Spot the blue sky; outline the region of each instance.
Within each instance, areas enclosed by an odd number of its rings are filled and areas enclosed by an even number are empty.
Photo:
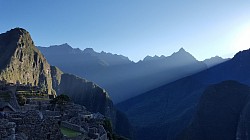
[[[0,0],[0,32],[2,33],[15,27],[21,27],[27,29],[31,34],[36,45],[42,46],[59,45],[57,44],[68,43],[73,47],[82,49],[90,47],[97,51],[103,51],[120,54],[124,55],[135,61],[142,59],[147,55],[169,55],[178,50],[182,47],[192,54],[199,60],[202,60],[217,55],[224,57],[231,56],[238,51],[250,48],[250,17],[250,0],[160,0],[70,0],[44,0],[40,1],[30,0]]]

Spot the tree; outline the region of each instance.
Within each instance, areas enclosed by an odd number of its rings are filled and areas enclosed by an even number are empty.
[[[24,104],[25,104],[27,99],[23,96],[25,95],[19,94],[18,93],[17,98],[18,103],[20,106],[24,106]]]
[[[50,101],[50,102],[54,107],[55,108],[57,104],[62,112],[63,111],[65,106],[69,101],[70,103],[70,98],[66,95],[64,94],[62,94],[58,96]]]
[[[51,104],[65,105],[66,104],[69,102],[70,102],[70,98],[66,95],[64,94],[62,94],[58,96],[50,101]]]

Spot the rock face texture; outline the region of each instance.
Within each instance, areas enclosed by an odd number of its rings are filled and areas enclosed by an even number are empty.
[[[93,112],[99,112],[105,114],[106,112],[106,107],[111,106],[112,102],[109,98],[107,93],[101,88],[93,83],[79,77],[69,74],[65,74],[56,67],[54,66],[50,66],[44,57],[36,47],[35,47],[30,35],[26,30],[19,28],[15,28],[5,33],[0,35],[1,65],[0,80],[4,80],[15,83],[18,82],[25,84],[30,84],[39,86],[45,88],[49,94],[62,94],[62,93],[70,95],[78,103],[83,102],[83,104]],[[112,109],[114,107],[109,107]]]
[[[250,93],[250,88],[247,86],[234,81],[225,81],[218,84],[210,86],[211,87],[207,88],[202,96],[200,101],[198,105],[198,109],[193,121],[189,127],[180,135],[179,140],[236,140],[237,129],[240,118],[241,113],[245,105],[247,104]]]
[[[20,28],[16,28],[0,35],[0,80],[5,80],[8,82],[14,83],[19,82],[25,84],[30,84],[44,88],[44,90],[48,91],[48,94],[54,94],[52,87],[52,81],[50,71],[50,66],[44,57],[36,47],[35,47],[30,35],[26,30]]]
[[[90,109],[91,112],[99,112],[107,116],[113,113],[114,108],[111,100],[110,100],[106,91],[93,83],[86,80],[70,74],[62,74],[61,77],[61,81],[58,86],[57,93],[61,94],[65,94],[69,95],[74,102],[78,104],[84,104],[85,107]]]
[[[50,65],[45,58],[35,46],[33,42],[29,33],[25,30],[21,28],[16,28],[0,35],[0,80],[5,80],[8,82],[15,83],[17,82],[25,84],[30,84],[35,85],[41,87],[50,94],[56,95],[57,94],[66,94],[73,99],[74,102],[78,104],[83,105],[91,112],[99,112],[111,119],[114,126],[114,128],[122,128],[118,125],[125,126],[129,126],[129,124],[121,124],[116,121],[126,122],[126,116],[122,115],[117,115],[116,116],[117,112],[113,104],[106,91],[97,85],[84,79],[71,74],[67,74],[62,72],[61,70],[54,66],[50,66]],[[130,137],[129,128],[128,129],[118,130],[119,134]]]

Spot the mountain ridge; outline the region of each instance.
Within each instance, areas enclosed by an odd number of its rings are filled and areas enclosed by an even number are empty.
[[[230,58],[222,59],[224,58],[217,56],[215,56],[204,60],[203,61],[208,67],[209,68],[221,63],[225,62],[229,60],[230,60]]]
[[[231,59],[218,65],[214,66],[210,68],[167,84],[144,93],[129,100],[123,102],[117,105],[118,108],[125,112],[136,130],[136,138],[141,139],[163,139],[167,137],[170,140],[175,139],[176,135],[182,131],[190,122],[196,110],[196,106],[203,92],[207,86],[221,82],[227,80],[234,80],[250,86],[250,78],[246,75],[250,75],[250,66],[248,62],[250,58],[250,49],[243,51],[239,52]],[[160,124],[156,123],[159,117],[163,117],[159,120],[167,120]],[[142,111],[138,117],[135,112]],[[140,121],[140,118],[144,120],[145,121]],[[195,85],[195,89],[191,87]],[[168,98],[168,101],[163,100]],[[160,130],[156,133],[155,130]],[[159,133],[163,134],[160,137]],[[154,100],[157,102],[150,102]],[[142,110],[148,110],[145,112]],[[155,125],[149,125],[151,124],[157,124]]]
[[[101,52],[102,53],[93,53],[94,50],[91,48],[87,48],[88,52],[92,53],[82,53],[78,55],[74,55],[69,53],[65,54],[59,55],[60,50],[54,52],[52,51],[49,52],[50,48],[40,48],[40,49],[44,54],[50,63],[57,66],[64,71],[70,73],[85,77],[90,80],[105,88],[109,93],[112,100],[116,103],[120,102],[129,98],[135,96],[139,93],[145,92],[149,90],[173,81],[178,79],[192,74],[207,68],[205,64],[197,60],[189,53],[182,48],[178,51],[174,53],[170,56],[159,56],[151,57],[149,56],[144,58],[145,61],[140,61],[136,63],[129,60],[126,56],[118,57],[114,54]],[[104,59],[103,60],[104,56],[111,59]],[[72,69],[72,67],[76,67],[79,69]],[[117,62],[110,62],[114,60]]]

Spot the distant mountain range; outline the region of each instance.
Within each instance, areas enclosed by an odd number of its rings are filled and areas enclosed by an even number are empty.
[[[230,58],[224,59],[218,56],[214,56],[216,57],[212,57],[208,59],[206,59],[203,61],[207,66],[209,68],[215,66],[219,64],[227,61],[231,59],[228,59]]]
[[[214,58],[206,60],[208,67],[205,63],[197,61],[191,54],[186,52],[182,47],[178,52],[174,53],[170,56],[153,56],[155,57],[147,56],[143,60],[136,63],[128,59],[128,57],[123,56],[104,52],[98,53],[91,48],[87,48],[83,50],[73,48],[67,44],[63,44],[47,47],[38,47],[45,56],[50,63],[57,66],[65,72],[72,73],[88,79],[95,82],[102,87],[108,91],[112,99],[115,103],[120,102],[135,96],[139,94],[155,88],[170,82],[206,69],[211,66],[221,63],[225,59],[220,59]]]
[[[13,83],[30,84],[34,86],[38,86],[47,93],[51,95],[67,94],[74,102],[85,106],[88,110],[94,112],[98,112],[102,114],[111,119],[115,132],[125,136],[130,137],[130,129],[129,124],[125,116],[115,108],[112,101],[109,97],[108,93],[103,89],[94,83],[84,79],[71,74],[64,73],[56,67],[49,64],[41,52],[36,48],[32,39],[28,31],[24,29],[20,28],[16,28],[11,30],[4,33],[0,34],[0,80],[5,81],[9,83]]]
[[[141,139],[145,140],[150,139],[156,139],[160,140],[166,139],[171,140],[175,139],[178,134],[186,127],[187,127],[194,115],[197,109],[197,105],[199,101],[200,97],[204,91],[209,85],[214,84],[221,82],[225,80],[234,80],[250,86],[250,50],[246,50],[238,53],[230,60],[205,70],[198,73],[178,80],[168,84],[162,86],[142,94],[136,97],[130,99],[119,104],[118,103],[118,107],[127,114],[136,131],[135,134],[136,139]]]

